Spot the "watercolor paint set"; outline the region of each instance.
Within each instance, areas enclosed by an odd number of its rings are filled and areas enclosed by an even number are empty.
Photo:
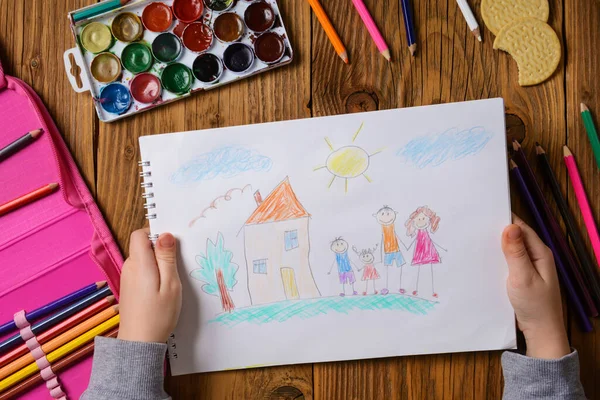
[[[137,0],[115,9],[99,7],[103,2],[68,13],[69,21],[77,46],[64,52],[65,69],[70,82],[76,92],[91,91],[98,118],[104,122],[111,122],[190,95],[196,92],[212,89],[290,63],[293,57],[293,51],[276,0]]]

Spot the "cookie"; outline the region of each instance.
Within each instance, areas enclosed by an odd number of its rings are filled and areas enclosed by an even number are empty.
[[[561,58],[561,47],[559,39],[554,30],[546,23],[534,18],[527,18],[513,21],[506,25],[499,33],[494,42],[493,47],[508,52],[517,62],[519,73],[519,85],[524,86],[534,85],[542,82],[551,76],[558,66]]]
[[[482,16],[485,23],[488,28],[494,35],[498,35],[504,26],[513,21],[519,19],[531,17],[547,23],[549,16],[549,5],[548,0],[482,0],[481,7]]]

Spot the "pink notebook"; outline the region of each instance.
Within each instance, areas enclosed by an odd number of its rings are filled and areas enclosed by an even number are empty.
[[[42,128],[43,132],[37,140],[0,164],[0,205],[52,182],[60,183],[60,189],[49,196],[19,209],[0,218],[0,324],[12,318],[14,313],[22,309],[30,311],[95,281],[107,280],[114,294],[118,296],[120,271],[123,260],[118,248],[94,200],[86,186],[61,136],[43,103],[30,87],[18,79],[4,75],[0,64],[0,148],[32,130]],[[87,386],[91,368],[90,358],[58,374],[58,378],[69,399],[77,399]],[[51,398],[47,388],[42,384],[21,397],[27,399],[42,399]]]

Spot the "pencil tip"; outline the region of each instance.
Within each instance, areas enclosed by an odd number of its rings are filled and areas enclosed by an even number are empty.
[[[99,289],[105,286],[107,282],[105,281],[98,281],[100,282],[96,282],[96,286],[98,290]]]
[[[473,35],[477,38],[479,42],[482,42],[482,39],[479,27],[476,28],[472,30]]]
[[[409,46],[409,51],[410,49],[411,56],[415,56],[415,54],[417,50],[417,45],[418,44],[414,43],[413,44]]]
[[[536,142],[536,154],[538,155],[545,154],[545,150],[543,148],[540,144]]]
[[[113,295],[109,295],[111,296],[107,296],[106,299],[109,303],[113,303],[115,300],[115,296]]]
[[[477,38],[479,42],[482,42],[482,38],[480,34]]]
[[[510,159],[509,161],[510,165],[510,168],[511,170],[517,168],[517,164],[513,161],[515,160]]]
[[[54,190],[59,187],[59,184],[57,183],[51,183],[47,186],[52,190]]]
[[[31,135],[31,137],[35,138],[39,136],[43,131],[42,129],[38,129],[33,131],[32,130],[29,134]]]
[[[513,139],[512,146],[513,144],[513,149],[516,151],[518,151],[521,147],[520,143],[515,139]]]
[[[113,310],[116,310],[114,311],[119,312],[119,308],[120,308],[119,304],[117,304],[113,306]]]
[[[579,104],[581,105],[580,106],[581,112],[589,111],[589,109],[583,102]]]
[[[572,156],[572,153],[570,149],[565,145],[564,147],[563,145],[563,153],[565,157],[570,156]]]
[[[381,52],[381,53],[388,62],[392,61],[391,60],[391,58],[390,51],[387,49]]]
[[[349,64],[349,61],[348,56],[346,51],[342,52],[344,53],[339,54],[340,58],[342,59],[345,64]]]

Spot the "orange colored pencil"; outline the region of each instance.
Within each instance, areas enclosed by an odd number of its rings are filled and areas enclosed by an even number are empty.
[[[83,359],[84,358],[92,354],[94,350],[94,342],[92,341],[87,345],[53,364],[52,365],[52,370],[56,373],[60,372]],[[0,400],[7,400],[16,398],[16,396],[26,391],[39,384],[45,382],[40,374],[35,374],[24,381],[4,392],[0,393]],[[118,328],[115,328],[103,337],[116,338],[118,334]]]
[[[56,189],[59,187],[58,183],[51,183],[36,190],[4,204],[0,205],[0,216],[4,215],[19,208],[39,199],[49,195]]]
[[[347,64],[349,63],[347,52],[345,47],[326,13],[319,1],[320,0],[307,0],[324,30],[335,50],[342,60]]]
[[[62,322],[38,335],[37,339],[40,344],[44,344],[55,337],[80,323],[85,320],[97,314],[104,309],[113,304],[115,297],[113,296],[109,296],[102,299]],[[5,366],[14,360],[28,353],[29,351],[26,344],[25,343],[0,357],[0,368]]]
[[[118,314],[119,305],[114,306],[106,309],[81,323],[45,344],[41,346],[43,352],[47,354],[53,351],[91,329],[112,317]],[[0,380],[36,361],[31,353],[27,353],[15,361],[0,369]]]

